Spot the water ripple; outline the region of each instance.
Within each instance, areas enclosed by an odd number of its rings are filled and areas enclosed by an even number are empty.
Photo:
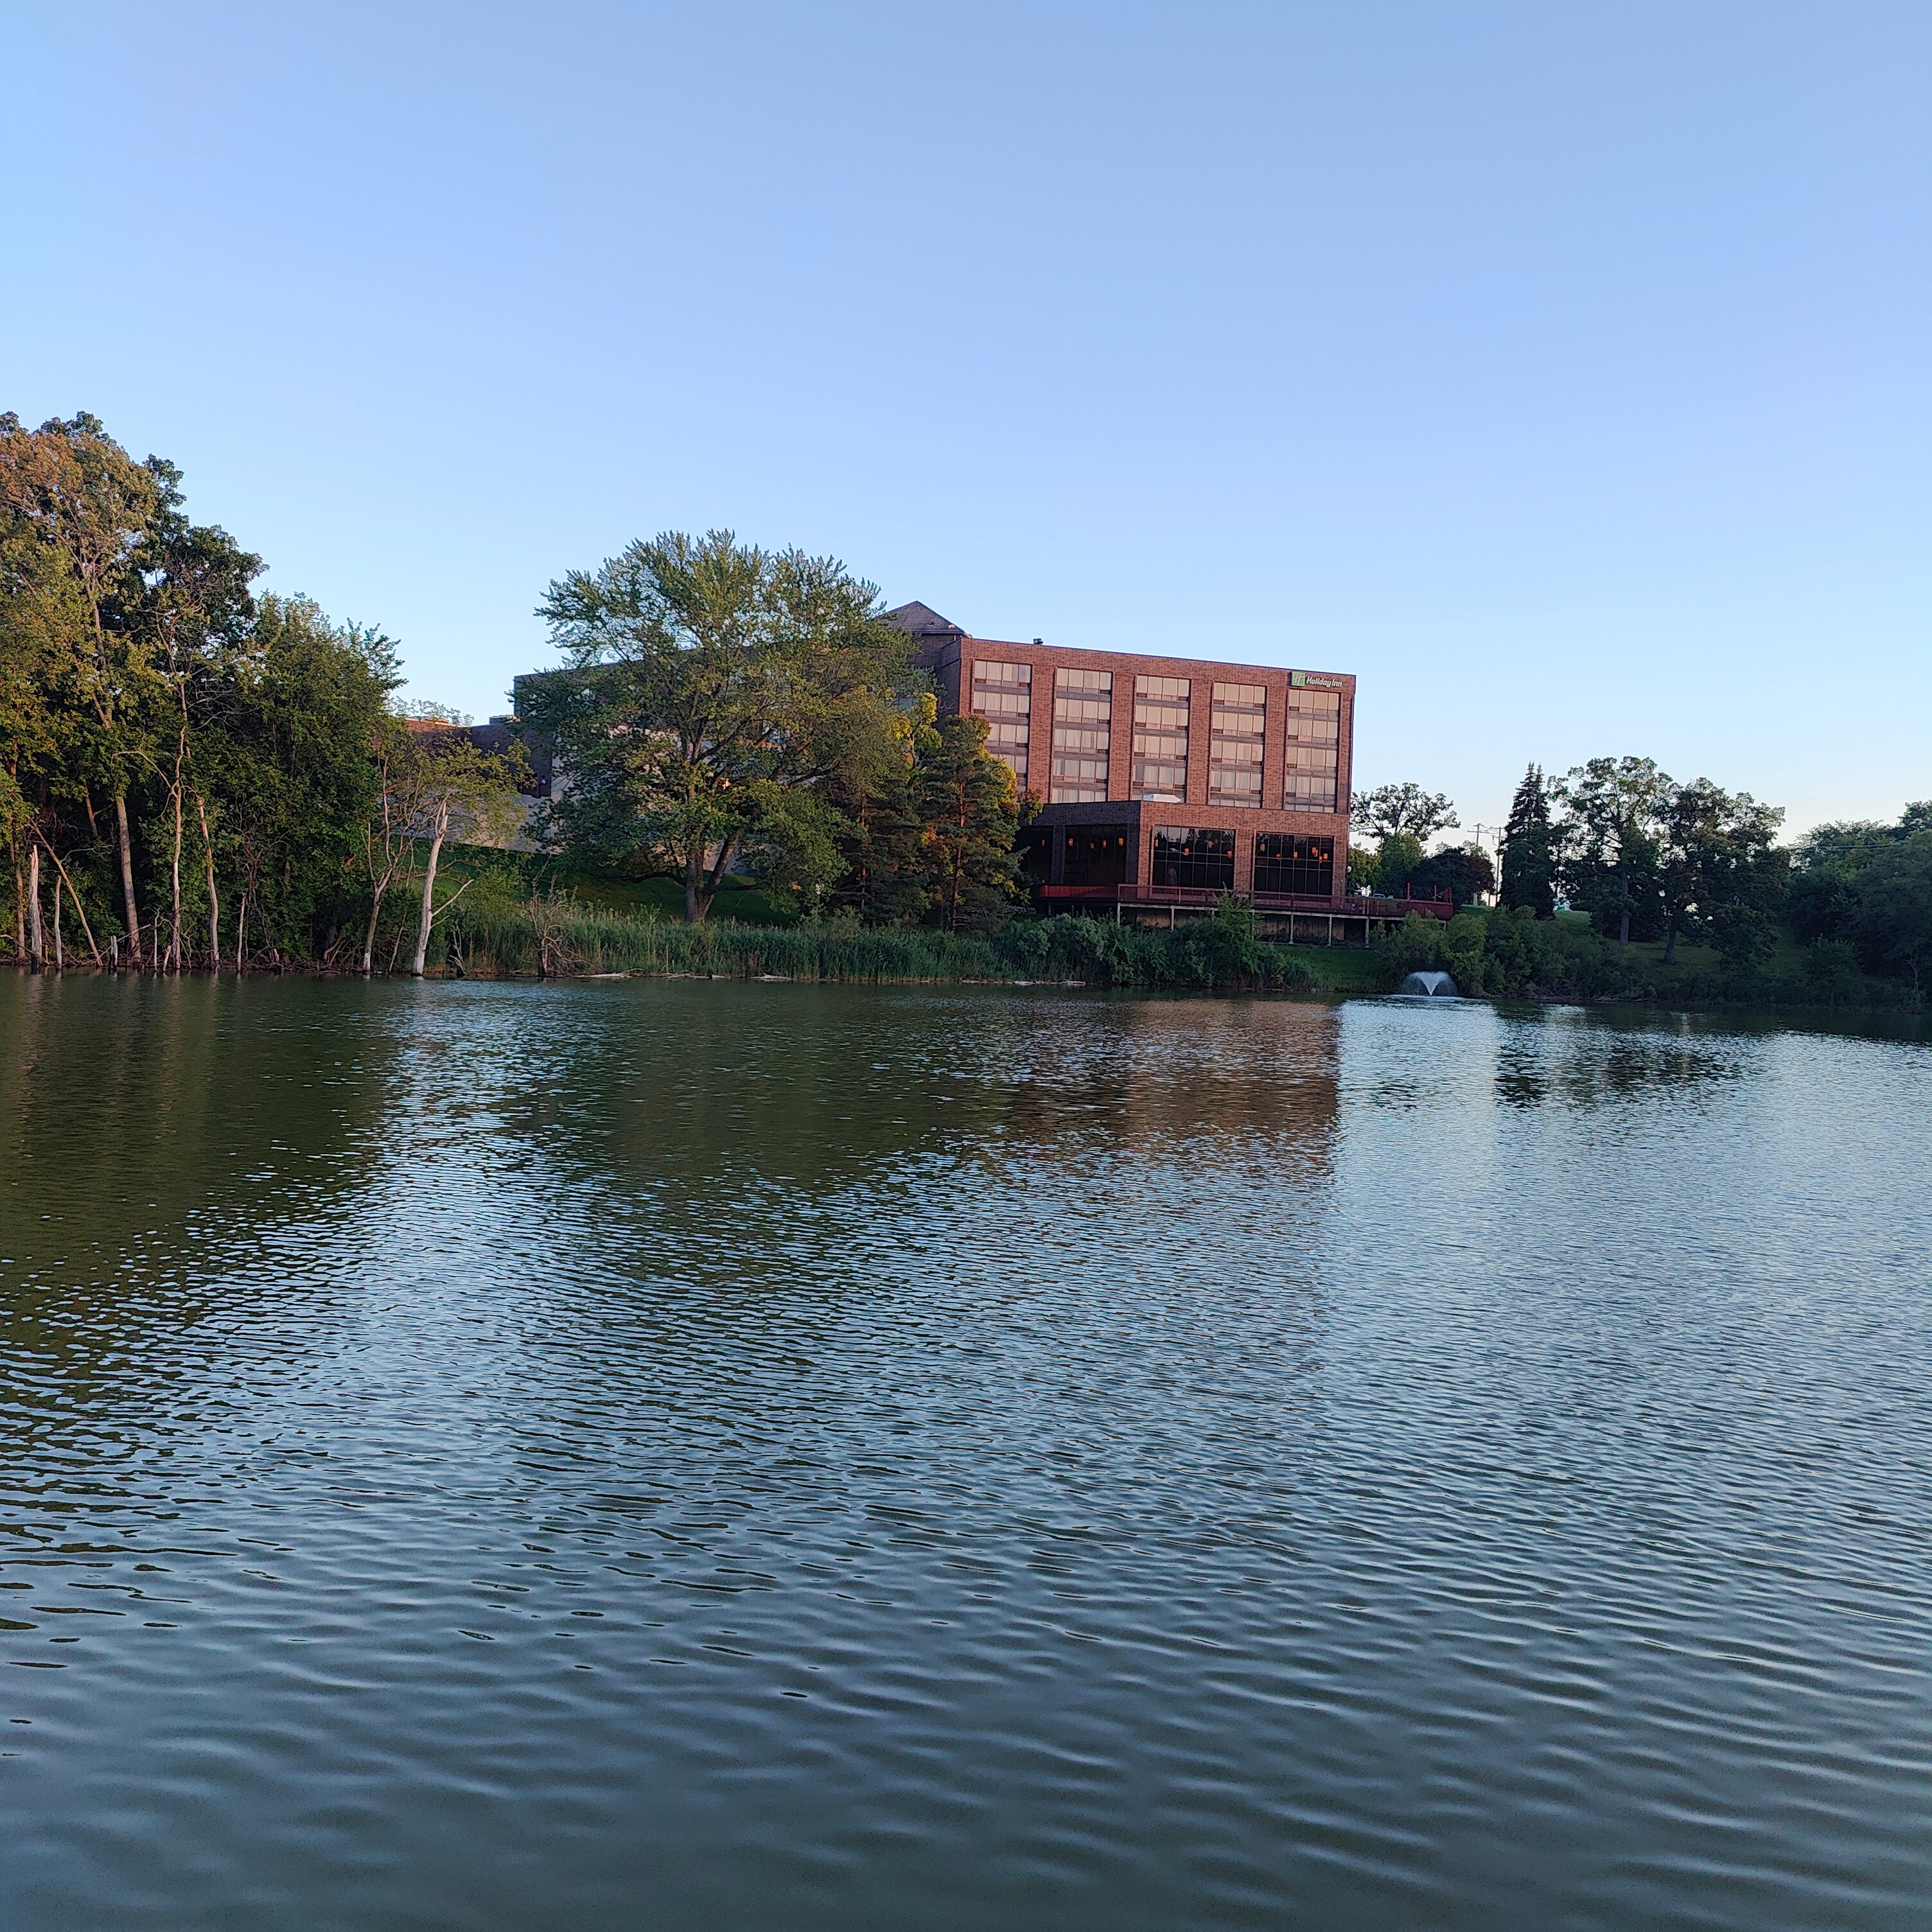
[[[0,982],[0,1774],[10,1828],[0,1917],[18,1926],[1036,1926],[1917,1927],[1930,1921],[1932,1396],[1927,1392],[1928,1060],[1916,1041],[1536,1013],[729,985],[413,986]]]

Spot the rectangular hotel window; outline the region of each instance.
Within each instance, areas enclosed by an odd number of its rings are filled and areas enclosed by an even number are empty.
[[[1258,893],[1303,894],[1326,898],[1333,896],[1336,844],[1333,838],[1264,832],[1256,836],[1252,890]]]
[[[1234,832],[1231,829],[1156,826],[1153,831],[1152,880],[1154,886],[1186,886],[1216,890],[1232,890],[1234,872]]]
[[[1258,807],[1262,802],[1263,748],[1266,693],[1264,687],[1216,682],[1212,687],[1208,802],[1211,804]]]
[[[973,664],[971,710],[988,720],[987,754],[1006,764],[1014,773],[1017,791],[1023,794],[1028,789],[1032,667],[1026,663],[979,662]]]
[[[1051,802],[1103,802],[1107,797],[1111,740],[1112,673],[1061,668],[1055,671]]]
[[[1103,886],[1124,883],[1128,872],[1130,832],[1125,827],[1106,826],[1070,826],[1066,833],[1064,881],[1068,886]]]
[[[1130,797],[1182,800],[1186,794],[1191,687],[1189,680],[1148,676],[1136,676]]]
[[[1283,805],[1288,809],[1333,812],[1336,806],[1340,694],[1336,691],[1292,688],[1287,693],[1286,759],[1283,777]]]

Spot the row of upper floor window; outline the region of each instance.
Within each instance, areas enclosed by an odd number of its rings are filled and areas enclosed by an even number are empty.
[[[980,660],[972,665],[969,707],[988,721],[988,751],[1010,766],[1022,789],[1042,791],[1050,802],[1095,802],[1107,799],[1115,719],[1114,673],[1058,667],[1054,674],[1049,754],[1036,766],[1032,736],[1034,666],[1025,662]],[[1196,680],[1136,675],[1132,680],[1129,797],[1180,800],[1186,796]],[[1208,802],[1262,806],[1268,690],[1264,686],[1199,680],[1208,687]],[[1285,692],[1285,755],[1280,794],[1284,805],[1302,809],[1334,810],[1337,794],[1340,695],[1333,690],[1292,688]]]

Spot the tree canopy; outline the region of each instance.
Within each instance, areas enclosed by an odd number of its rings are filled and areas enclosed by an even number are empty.
[[[1457,828],[1460,824],[1450,800],[1444,794],[1430,793],[1413,781],[1385,784],[1354,797],[1351,810],[1351,826],[1381,839],[1400,836],[1412,838],[1424,844],[1438,832]]]
[[[27,430],[14,416],[0,416],[0,828],[13,876],[15,956],[36,963],[59,946],[64,914],[92,955],[158,968],[322,956],[358,919],[359,855],[381,792],[380,747],[394,724],[388,709],[399,677],[394,642],[375,630],[334,625],[308,599],[255,594],[263,563],[218,526],[196,524],[187,514],[180,471],[159,456],[136,462],[86,414]]]
[[[832,560],[741,545],[728,530],[698,538],[671,532],[554,582],[540,607],[566,668],[527,685],[525,724],[550,741],[561,774],[545,835],[556,848],[612,861],[632,856],[670,866],[682,882],[686,920],[705,918],[727,874],[736,869],[800,893],[810,907],[844,905],[875,921],[929,916],[950,926],[976,922],[1010,890],[1016,806],[1006,768],[986,757],[970,718],[934,724],[929,692],[911,664],[912,638],[884,620],[878,590]]]

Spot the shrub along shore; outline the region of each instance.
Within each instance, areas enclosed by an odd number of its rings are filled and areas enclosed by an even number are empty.
[[[1894,1009],[1912,1004],[1907,988],[1861,974],[1846,948],[1824,941],[1743,974],[1692,952],[1672,965],[1662,962],[1660,946],[1606,942],[1583,924],[1483,909],[1467,910],[1448,922],[1414,917],[1388,939],[1370,948],[1287,946],[1262,938],[1252,912],[1231,901],[1212,916],[1171,932],[1075,916],[1015,919],[992,935],[967,935],[924,927],[867,927],[848,919],[770,925],[718,917],[697,926],[561,896],[518,900],[487,896],[458,901],[437,923],[428,956],[428,976],[454,979],[692,976],[859,984],[1068,984],[1154,992],[1276,993],[1324,998],[1392,992],[1412,970],[1444,969],[1468,996],[1576,1004],[1649,1004],[1679,1009],[1774,1007]],[[253,971],[355,974],[358,963],[344,949],[321,962],[256,965]],[[378,951],[377,976],[390,970]]]
[[[1171,931],[1074,916],[1016,919],[988,936],[915,927],[866,927],[849,919],[770,926],[718,918],[694,926],[559,896],[485,897],[452,906],[431,967],[450,976],[580,976],[606,974],[884,983],[1064,983],[1153,990],[1298,993],[1317,996],[1390,992],[1414,969],[1446,969],[1467,995],[1581,1003],[1658,1003],[1679,1007],[1761,1006],[1894,1007],[1910,1002],[1903,988],[1860,973],[1847,948],[1822,941],[1762,968],[1726,968],[1699,949],[1667,964],[1656,946],[1619,946],[1580,921],[1538,920],[1528,914],[1475,908],[1446,922],[1413,916],[1389,939],[1370,948],[1292,946],[1265,940],[1253,912],[1231,898],[1209,916]]]
[[[1318,978],[1298,950],[1261,940],[1248,909],[1231,902],[1214,916],[1175,932],[1137,928],[1071,916],[1012,921],[989,937],[918,927],[866,927],[852,920],[768,926],[716,919],[694,926],[613,911],[560,898],[457,906],[448,916],[446,970],[454,974],[566,976],[608,973],[882,982],[1077,981],[1090,985],[1184,989],[1315,990]]]

